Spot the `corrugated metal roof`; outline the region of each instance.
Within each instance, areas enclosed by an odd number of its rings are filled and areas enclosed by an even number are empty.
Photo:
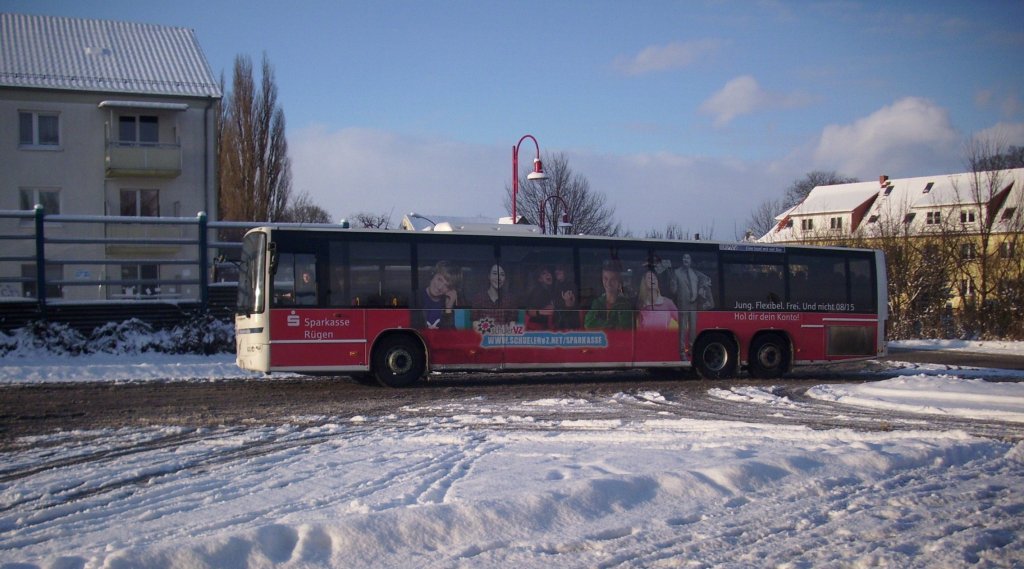
[[[214,97],[221,97],[221,91],[193,31],[183,28],[126,22],[4,13],[0,13],[0,85],[6,86],[119,93]]]

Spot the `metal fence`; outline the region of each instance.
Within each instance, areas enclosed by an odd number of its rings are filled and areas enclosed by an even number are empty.
[[[46,319],[49,313],[69,311],[68,306],[92,306],[92,312],[103,311],[102,305],[108,307],[173,304],[205,310],[209,307],[211,288],[224,288],[217,282],[238,280],[230,260],[238,258],[241,238],[248,229],[266,223],[209,221],[203,212],[194,217],[149,217],[50,215],[38,204],[34,210],[0,211],[0,318],[6,322],[12,314],[30,308],[36,318]],[[306,226],[311,224],[274,224],[281,225]]]

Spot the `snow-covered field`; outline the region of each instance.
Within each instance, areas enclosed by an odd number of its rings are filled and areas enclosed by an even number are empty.
[[[1024,444],[1012,438],[978,438],[956,430],[815,430],[801,426],[686,419],[671,414],[673,402],[639,384],[638,390],[604,399],[527,399],[499,409],[486,399],[452,400],[443,413],[348,417],[298,417],[290,424],[209,429],[153,428],[52,434],[34,439],[29,450],[0,454],[0,567],[711,567],[1024,567]],[[923,420],[970,416],[984,421],[1024,422],[1024,382],[989,383],[944,366],[908,365],[904,372],[864,384],[815,386],[809,394],[827,402],[917,415]],[[0,359],[0,384],[76,381],[203,380],[245,376],[231,365],[231,357],[88,356],[80,358]],[[766,415],[800,404],[738,380],[713,389],[713,397],[762,406]],[[624,403],[651,410],[636,420],[602,418]],[[1017,344],[998,349],[1018,352]]]

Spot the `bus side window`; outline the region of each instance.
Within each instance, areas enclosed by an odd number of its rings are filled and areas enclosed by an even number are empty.
[[[376,240],[368,241],[353,241],[348,242],[349,250],[348,274],[349,282],[348,298],[344,305],[362,308],[387,308],[408,306],[412,285],[411,248],[409,242]]]
[[[299,305],[308,306],[317,305],[317,292],[316,257],[312,254],[304,254],[280,253],[277,269],[273,282],[274,290],[273,297],[275,305],[284,306],[294,306]]]
[[[290,253],[279,253],[276,266],[276,271],[273,276],[273,304],[276,306],[287,306],[295,304],[294,289],[295,281],[294,264],[294,255]]]

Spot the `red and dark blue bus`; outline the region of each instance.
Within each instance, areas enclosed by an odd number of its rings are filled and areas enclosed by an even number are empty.
[[[705,378],[732,378],[744,370],[756,378],[779,377],[796,365],[878,357],[886,353],[887,288],[883,254],[875,250],[575,236],[543,236],[523,231],[520,226],[497,225],[490,231],[419,232],[260,226],[244,236],[236,319],[237,364],[244,369],[265,372],[331,373],[372,376],[384,386],[410,386],[432,371],[636,368],[691,368]]]

